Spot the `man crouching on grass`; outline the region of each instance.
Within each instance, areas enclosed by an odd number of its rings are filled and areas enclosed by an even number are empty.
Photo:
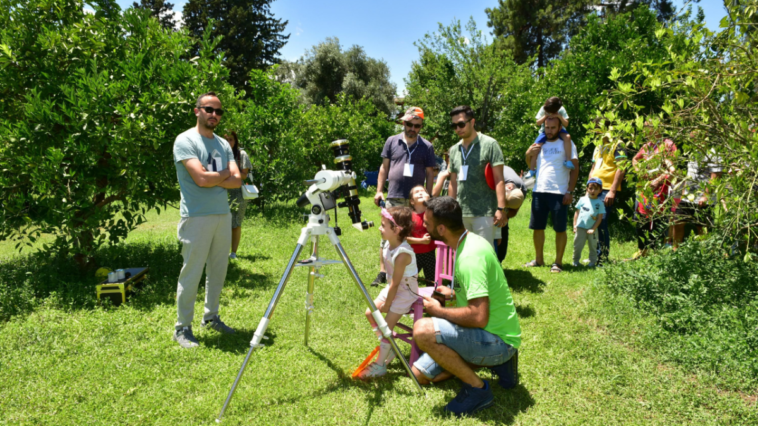
[[[413,336],[419,348],[425,352],[413,365],[413,372],[421,384],[440,381],[456,376],[464,383],[460,393],[444,409],[458,416],[474,413],[493,404],[494,396],[489,383],[479,378],[473,369],[486,366],[499,377],[499,385],[507,389],[512,388],[518,384],[517,367],[518,362],[517,351],[521,342],[521,331],[513,300],[501,267],[491,242],[464,229],[461,208],[457,201],[450,197],[437,197],[428,201],[424,219],[424,223],[432,239],[444,242],[457,253],[454,268],[453,291],[441,285],[438,289],[449,300],[455,300],[456,307],[444,307],[435,299],[424,296],[424,308],[431,317],[418,320],[414,325]]]
[[[205,307],[202,325],[224,333],[234,333],[233,329],[224,324],[218,315],[220,296],[227,271],[229,250],[231,246],[231,215],[227,198],[227,188],[240,188],[241,178],[229,142],[213,133],[224,111],[220,101],[213,92],[202,94],[198,99],[194,111],[197,118],[196,126],[179,135],[174,142],[173,155],[181,193],[180,213],[181,219],[177,228],[177,235],[182,244],[183,263],[178,282],[177,299],[178,316],[173,337],[184,348],[197,347],[198,343],[192,332],[195,302],[199,283],[204,267],[206,274],[206,288]]]

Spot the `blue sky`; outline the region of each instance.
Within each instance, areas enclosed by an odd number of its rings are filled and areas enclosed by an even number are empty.
[[[272,4],[272,11],[275,17],[290,21],[285,32],[292,35],[281,51],[281,58],[295,61],[314,45],[330,37],[337,37],[345,49],[356,44],[363,47],[369,56],[384,60],[389,66],[392,79],[401,95],[405,85],[404,78],[408,75],[412,62],[418,58],[418,49],[412,44],[428,33],[436,31],[440,22],[447,25],[457,19],[466,22],[471,16],[475,19],[478,28],[489,34],[485,9],[498,6],[497,0],[469,0],[464,2],[449,0],[417,0],[413,2],[392,0],[375,1],[319,0],[275,0]],[[702,0],[700,5],[704,10],[708,27],[714,31],[725,14],[722,0]],[[175,11],[180,14],[186,0],[173,0]],[[122,7],[130,6],[133,0],[117,0]],[[677,7],[681,7],[683,0],[675,0]]]

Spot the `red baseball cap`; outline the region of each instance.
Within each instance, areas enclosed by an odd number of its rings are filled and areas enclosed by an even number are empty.
[[[404,116],[400,120],[407,121],[408,121],[414,118],[419,118],[423,120],[424,118],[424,112],[421,108],[417,107],[412,107],[408,109],[407,109]]]

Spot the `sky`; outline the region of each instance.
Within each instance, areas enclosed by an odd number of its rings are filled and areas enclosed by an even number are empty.
[[[280,51],[282,59],[294,61],[300,58],[313,46],[329,37],[337,37],[344,49],[357,45],[362,46],[368,56],[385,61],[389,67],[392,81],[396,84],[398,95],[402,96],[405,85],[404,80],[410,72],[412,62],[418,59],[418,50],[414,43],[426,34],[437,31],[439,22],[446,26],[458,19],[464,24],[473,16],[479,29],[491,39],[490,30],[487,26],[486,8],[495,8],[498,4],[498,0],[417,0],[413,2],[392,0],[361,0],[357,1],[337,0],[274,0],[270,6],[275,17],[288,21],[285,34],[290,33],[289,41]],[[707,27],[717,31],[720,20],[725,16],[722,0],[701,0],[699,6],[704,9]],[[175,12],[180,15],[186,0],[173,0]],[[133,0],[116,0],[124,8],[130,6]],[[676,7],[680,9],[686,0],[675,0]]]

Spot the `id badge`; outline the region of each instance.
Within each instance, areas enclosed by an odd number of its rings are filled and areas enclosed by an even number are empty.
[[[404,166],[404,171],[403,176],[406,177],[411,177],[413,176],[414,166],[413,164],[405,163]]]
[[[222,165],[222,160],[221,156],[216,156],[214,157],[213,158],[214,166],[214,171],[219,171],[223,170]]]
[[[468,165],[462,165],[460,171],[460,172],[458,175],[458,181],[464,181],[467,179]]]

